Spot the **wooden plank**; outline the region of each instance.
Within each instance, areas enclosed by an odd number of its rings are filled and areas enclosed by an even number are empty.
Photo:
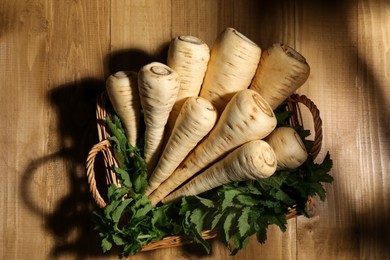
[[[242,1],[234,1],[234,27],[258,44],[263,50],[274,43],[284,43],[294,47],[295,45],[295,5],[293,1],[285,1],[281,2],[277,1],[259,1],[246,0]]]
[[[45,149],[45,130],[40,127],[45,121],[45,89],[47,82],[47,64],[46,41],[48,29],[45,2],[37,0],[26,3],[19,1],[1,1],[0,6],[0,74],[1,88],[0,117],[3,121],[0,125],[0,143],[2,144],[0,162],[0,170],[2,174],[0,202],[0,259],[41,259],[41,252],[35,248],[45,249],[45,234],[41,232],[41,228],[44,223],[42,219],[42,210],[39,204],[35,204],[39,195],[35,190],[44,190],[44,170],[37,165],[34,172],[28,171],[31,161],[43,156]]]
[[[48,1],[49,14],[48,19],[49,28],[48,47],[48,78],[46,110],[46,119],[44,123],[46,143],[44,160],[46,189],[42,191],[41,203],[46,205],[44,218],[45,222],[46,244],[46,250],[40,259],[60,258],[65,259],[80,258],[84,259],[91,255],[101,255],[100,243],[91,221],[91,212],[94,207],[88,187],[85,172],[85,162],[89,149],[97,142],[95,108],[95,102],[97,95],[103,91],[105,77],[107,73],[106,56],[109,52],[110,0],[94,1],[84,0],[80,1]]]
[[[94,206],[86,184],[84,165],[86,154],[91,145],[97,140],[94,119],[94,99],[104,86],[104,80],[109,73],[121,69],[136,69],[153,59],[165,62],[166,49],[171,37],[180,34],[193,34],[203,39],[211,46],[218,33],[225,27],[235,27],[264,48],[275,42],[284,42],[294,47],[308,59],[312,69],[310,78],[299,92],[310,97],[320,109],[324,124],[324,146],[319,159],[329,150],[334,160],[333,174],[335,178],[334,185],[325,185],[329,196],[326,202],[316,201],[315,216],[309,220],[303,217],[289,221],[287,231],[283,233],[273,226],[269,229],[267,244],[261,245],[252,237],[248,247],[231,258],[227,249],[217,240],[212,241],[213,252],[208,256],[196,245],[165,249],[138,254],[134,259],[258,259],[355,259],[388,259],[387,244],[390,239],[388,230],[390,215],[389,171],[390,143],[388,127],[390,118],[390,84],[387,46],[390,40],[390,9],[386,0],[346,1],[287,1],[279,2],[247,0],[242,1],[172,0],[114,0],[90,1],[2,0],[0,4],[0,64],[1,68],[0,137],[1,148],[0,171],[3,177],[0,186],[0,259],[116,259],[116,251],[103,255],[89,215]]]
[[[320,110],[323,121],[324,138],[322,151],[319,156],[319,162],[324,156],[326,151],[330,151],[334,162],[332,173],[335,179],[333,185],[326,185],[328,199],[324,202],[315,199],[315,216],[310,219],[300,218],[298,222],[298,259],[359,259],[359,252],[358,225],[356,207],[364,198],[360,197],[361,180],[365,174],[357,162],[360,158],[360,149],[359,144],[361,140],[359,134],[361,116],[359,112],[360,102],[358,98],[358,88],[355,84],[357,73],[356,57],[357,35],[357,14],[356,1],[331,2],[321,1],[312,2],[302,1],[297,1],[296,12],[296,48],[304,55],[311,66],[311,74],[308,81],[298,92],[305,94],[313,100]],[[312,120],[306,116],[308,121]]]
[[[208,1],[202,0],[192,1],[176,0],[172,2],[172,29],[173,35],[190,34],[200,37],[208,43],[211,48],[215,39],[222,30],[227,27],[233,27],[247,36],[261,46],[268,46],[275,42],[285,42],[289,44],[294,44],[294,23],[290,21],[294,19],[294,6],[290,4],[273,3],[261,4],[256,1]],[[284,258],[295,259],[296,253],[296,241],[295,236],[296,224],[296,220],[294,219],[289,221],[288,229],[284,235],[275,225],[269,228],[267,242],[263,245],[259,245],[254,236],[250,241],[248,247],[237,254],[233,259],[251,259],[256,258],[260,254],[266,259],[280,259]],[[202,256],[202,259],[232,259],[225,245],[214,241],[211,256]],[[273,15],[262,15],[277,10]]]
[[[198,37],[207,43],[210,48],[221,29],[218,24],[219,11],[220,1],[194,0],[196,1],[174,0],[172,2],[172,37],[175,37],[179,35],[192,35]]]
[[[390,132],[388,128],[390,124],[390,80],[389,73],[390,67],[388,63],[389,55],[388,48],[390,41],[390,6],[388,1],[358,1],[358,40],[357,61],[358,71],[357,86],[359,107],[358,112],[360,116],[358,132],[359,143],[358,152],[359,166],[362,172],[360,179],[361,184],[360,193],[361,198],[356,207],[357,221],[359,225],[360,237],[360,259],[390,259],[388,252],[388,242],[390,238],[389,226],[390,222],[390,174]]]
[[[235,1],[234,6],[234,27],[259,45],[263,50],[276,42],[281,42],[294,47],[295,39],[295,27],[294,23],[295,17],[295,7],[293,2],[270,1],[266,2],[244,0],[246,1]],[[239,259],[255,259],[260,255],[265,259],[296,259],[296,219],[292,219],[288,221],[287,231],[284,234],[277,226],[271,226],[267,232],[268,237],[265,244],[261,245],[253,238],[251,244],[236,257]]]
[[[119,0],[111,2],[111,22],[110,26],[111,36],[111,46],[109,64],[110,72],[121,70],[130,70],[137,71],[144,65],[150,62],[155,61],[166,62],[166,54],[168,45],[171,39],[171,0],[165,0],[161,1],[157,0],[140,1],[138,0]],[[179,249],[173,248],[140,253],[131,259],[177,259]]]
[[[171,38],[171,0],[165,0],[161,1],[155,0],[142,1],[134,0],[127,1],[125,0],[112,1],[111,8],[111,53],[109,61],[110,71],[113,72],[120,70],[129,70],[138,71],[141,66],[153,61],[158,61],[166,63],[167,48]]]

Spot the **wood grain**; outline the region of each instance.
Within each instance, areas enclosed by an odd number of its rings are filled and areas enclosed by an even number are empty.
[[[142,1],[134,0],[120,0],[111,2],[110,45],[110,61],[109,59],[110,72],[113,73],[119,70],[129,70],[138,71],[141,66],[153,61],[166,62],[166,54],[169,43],[171,39],[171,0],[165,0],[161,1],[155,0]]]
[[[45,87],[47,83],[47,73],[48,67],[47,63],[46,42],[48,31],[45,5],[43,1],[32,1],[26,4],[18,3],[11,1],[2,1],[0,5],[1,14],[0,45],[0,69],[1,91],[0,116],[2,120],[0,132],[0,142],[2,146],[0,165],[0,170],[2,174],[2,180],[0,186],[1,194],[0,209],[0,259],[14,259],[33,258],[37,259],[41,256],[41,252],[29,250],[31,248],[45,248],[45,243],[47,236],[40,227],[45,223],[39,216],[41,209],[36,208],[38,215],[31,215],[31,211],[20,198],[25,192],[27,196],[40,194],[35,191],[45,189],[44,169],[37,169],[38,174],[35,179],[29,175],[23,174],[30,161],[43,155],[45,151],[46,141],[45,130],[37,127],[37,125],[45,125]],[[30,181],[33,187],[24,186],[26,178]],[[30,43],[27,47],[26,41]]]
[[[360,185],[360,201],[356,206],[357,221],[360,234],[360,257],[366,259],[390,259],[389,255],[385,253],[390,239],[390,209],[389,205],[390,193],[389,189],[390,179],[389,175],[390,171],[390,132],[388,128],[390,124],[390,80],[389,73],[390,65],[388,61],[389,55],[388,48],[390,41],[390,4],[386,1],[361,1],[358,6],[358,34],[357,41],[358,45],[357,56],[358,75],[357,80],[358,99],[361,105],[358,110],[360,117],[357,135],[359,139],[358,154],[358,165],[361,170]]]
[[[96,208],[87,187],[84,166],[87,152],[97,140],[95,121],[95,98],[104,88],[105,77],[118,70],[137,70],[148,62],[157,61],[165,62],[168,44],[172,37],[181,34],[195,35],[204,40],[211,47],[219,32],[226,27],[234,27],[260,45],[263,49],[276,42],[283,42],[295,48],[306,57],[311,67],[311,76],[299,92],[311,98],[321,111],[324,131],[323,149],[320,154],[319,161],[329,150],[334,161],[332,173],[335,179],[334,184],[325,186],[328,196],[325,202],[316,199],[314,218],[299,217],[288,222],[288,230],[283,233],[274,226],[269,228],[267,244],[261,245],[253,237],[246,249],[231,258],[227,249],[217,240],[212,240],[212,255],[206,255],[198,245],[192,245],[142,253],[131,259],[260,259],[371,259],[390,259],[388,252],[390,209],[390,131],[390,79],[389,75],[390,5],[386,0],[305,1],[205,0],[103,0],[99,1],[83,0],[48,1],[44,0],[2,0],[0,4],[0,119],[0,141],[1,145],[0,170],[2,174],[0,202],[0,259],[116,259],[116,251],[102,255],[98,234],[94,231],[90,213]],[[305,117],[310,128],[310,116]]]
[[[334,160],[334,166],[332,172],[335,179],[333,185],[327,187],[328,197],[327,202],[316,201],[316,216],[311,220],[302,219],[298,223],[298,259],[329,259],[334,258],[339,259],[358,258],[359,247],[357,238],[356,217],[353,207],[358,203],[358,198],[349,196],[355,193],[360,184],[359,176],[361,173],[358,165],[354,163],[358,158],[358,151],[353,148],[356,144],[356,133],[350,130],[358,128],[359,115],[353,111],[357,111],[359,103],[352,101],[357,99],[357,90],[355,84],[357,66],[353,59],[356,53],[356,26],[357,18],[356,14],[357,10],[352,1],[335,4],[322,1],[309,4],[302,0],[297,7],[297,23],[296,48],[305,54],[312,71],[310,78],[301,91],[311,97],[322,112],[325,131],[323,153],[329,150]],[[348,166],[348,174],[343,173]],[[333,29],[337,26],[337,30]]]

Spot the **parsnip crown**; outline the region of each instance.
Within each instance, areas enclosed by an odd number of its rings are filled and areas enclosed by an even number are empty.
[[[257,106],[266,114],[270,117],[273,117],[274,115],[274,114],[270,106],[260,95],[254,95],[256,94],[252,95],[252,96]]]
[[[293,58],[302,63],[307,63],[305,57],[302,56],[302,55],[292,48],[285,44],[280,44],[280,46],[283,50],[289,57]]]
[[[276,165],[277,161],[274,159],[276,159],[275,154],[271,147],[267,147],[262,151],[262,155],[264,159],[264,161],[267,165],[272,167]]]
[[[168,69],[168,68],[161,66],[152,66],[150,69],[152,73],[159,75],[168,75],[172,73],[173,72]]]
[[[232,29],[233,33],[235,34],[242,39],[249,43],[253,44],[253,45],[257,46],[258,45],[246,36],[235,29]]]
[[[194,36],[187,36],[181,35],[183,36],[179,36],[178,39],[182,41],[190,43],[200,45],[205,43],[200,39]]]

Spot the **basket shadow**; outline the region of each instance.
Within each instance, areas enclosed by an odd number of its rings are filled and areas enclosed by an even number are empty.
[[[57,132],[53,133],[59,141],[59,150],[32,161],[25,168],[21,182],[20,197],[27,208],[33,213],[44,218],[44,228],[53,238],[54,243],[51,249],[50,258],[66,254],[71,254],[82,260],[85,255],[101,255],[100,243],[98,235],[93,229],[91,214],[96,207],[92,201],[85,172],[85,160],[90,148],[97,140],[95,109],[95,102],[97,97],[104,89],[104,81],[87,78],[74,83],[65,84],[55,88],[48,93],[47,97],[56,113]],[[38,170],[47,167],[51,162],[62,167],[63,171],[44,171],[47,178],[56,178],[67,187],[65,196],[60,197],[55,190],[48,191],[54,193],[54,198],[43,198],[32,197],[29,190],[34,189],[34,178],[37,178]],[[41,207],[45,199],[54,200],[52,205],[46,210]],[[99,179],[96,183],[104,183],[104,179]],[[95,176],[105,176],[98,172]],[[59,190],[65,190],[62,185]]]
[[[110,74],[120,71],[133,71],[138,72],[141,68],[143,66],[149,63],[154,62],[160,62],[166,64],[167,56],[169,45],[169,43],[164,43],[158,48],[156,54],[152,55],[142,50],[131,48],[114,51],[108,54],[105,59],[106,59],[105,64],[108,64],[108,69]]]
[[[83,259],[88,256],[97,257],[102,256],[101,241],[98,234],[94,229],[94,224],[92,220],[92,212],[98,208],[91,195],[85,170],[86,158],[92,146],[98,142],[96,123],[96,99],[105,89],[105,83],[104,79],[88,78],[79,80],[58,86],[47,93],[47,99],[53,111],[53,121],[54,126],[50,133],[58,143],[54,146],[59,147],[57,151],[52,152],[42,157],[30,161],[24,170],[20,184],[20,197],[23,204],[34,214],[43,218],[43,227],[49,235],[53,237],[53,244],[48,258],[54,258],[66,255],[71,255],[78,259]],[[129,70],[138,71],[146,62],[157,61],[165,62],[167,45],[162,45],[160,54],[152,56],[140,50],[134,49],[120,50],[107,55],[104,62],[110,73],[120,70]],[[42,206],[48,198],[32,196],[30,190],[37,188],[34,182],[39,174],[44,174],[48,177],[58,179],[65,185],[59,188],[66,191],[66,195],[60,196],[53,190],[47,191],[54,194],[54,201],[50,201],[51,205],[46,209]],[[105,198],[107,187],[105,177],[103,158],[98,154],[95,163],[95,176],[100,194]],[[43,168],[54,163],[61,166],[63,170],[49,171]],[[114,249],[108,254],[116,257],[119,253],[119,249]]]

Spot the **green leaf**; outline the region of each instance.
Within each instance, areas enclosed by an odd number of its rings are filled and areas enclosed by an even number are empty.
[[[195,241],[199,243],[203,246],[207,253],[209,253],[211,249],[210,245],[204,240],[202,236],[203,226],[207,212],[202,211],[200,208],[196,208],[192,213],[190,216],[190,221],[192,225],[194,228],[192,232],[192,234],[194,237]]]
[[[142,250],[142,244],[137,240],[132,241],[134,242],[125,245],[123,251],[123,256],[128,257],[126,256],[133,255],[134,255]]]
[[[112,136],[108,138],[113,148],[113,153],[114,157],[118,163],[119,167],[121,168],[125,168],[126,166],[127,159],[122,149],[123,143],[122,145],[116,136]]]
[[[193,234],[194,240],[198,243],[202,245],[208,255],[211,251],[211,247],[209,243],[205,240],[203,239],[202,235],[196,232],[194,233]]]
[[[112,234],[112,240],[115,244],[116,245],[121,246],[127,243],[126,242],[122,237],[121,237],[115,234]]]
[[[113,200],[114,199],[114,195],[117,189],[117,186],[115,184],[111,184],[108,188],[107,195],[109,200]]]
[[[235,224],[236,212],[231,212],[229,213],[228,213],[224,221],[223,226],[224,242],[228,249],[230,249],[230,243],[229,243],[231,235],[231,231],[235,228],[236,225]]]
[[[199,201],[201,204],[209,208],[210,208],[214,207],[214,202],[212,200],[204,198],[197,196],[195,196]]]
[[[109,204],[108,203],[104,209],[104,213],[106,218],[112,220],[112,215],[114,211],[118,206],[120,203],[120,201],[111,201]]]
[[[215,215],[212,221],[211,225],[211,229],[215,229],[220,221],[220,220],[223,215],[222,213],[219,213]]]
[[[112,215],[112,220],[117,223],[118,223],[121,217],[124,210],[133,200],[133,199],[129,198],[131,199],[126,199],[120,202],[118,206],[113,210]]]
[[[180,215],[184,215],[188,212],[190,211],[190,203],[188,201],[188,197],[182,197],[181,202],[181,204],[179,213]]]
[[[115,185],[116,184],[111,184],[108,190],[108,197],[109,201],[116,201],[122,199],[124,195],[126,195],[129,191],[130,190],[126,187],[120,187],[120,188]]]
[[[277,190],[273,192],[273,195],[276,200],[282,201],[286,203],[287,204],[293,204],[295,201],[293,199],[292,200],[288,194],[281,190]]]
[[[223,195],[223,199],[221,205],[221,209],[222,211],[229,207],[231,207],[235,206],[235,205],[233,201],[235,197],[239,194],[240,194],[240,191],[236,190],[226,190]]]
[[[140,219],[147,215],[154,207],[155,206],[150,203],[146,204],[143,207],[139,208],[138,209],[134,215],[133,218],[138,219]]]
[[[251,210],[251,208],[250,207],[247,207],[243,208],[242,212],[238,219],[238,227],[239,233],[241,237],[245,236],[249,231],[251,229],[251,225],[249,223],[249,214]]]
[[[267,228],[265,227],[261,227],[256,233],[256,237],[258,242],[262,244],[267,240]]]
[[[143,193],[145,190],[147,186],[147,180],[146,176],[140,174],[133,176],[134,191],[137,193]]]
[[[232,250],[230,255],[233,256],[237,254],[239,250],[243,249],[244,248],[248,245],[249,240],[249,236],[240,236],[239,233],[235,233],[233,237],[233,241],[235,246],[236,247]]]
[[[161,226],[166,225],[168,224],[166,216],[167,205],[163,205],[165,206],[157,207],[152,211],[152,216],[151,223],[153,226],[153,227],[157,226]]]
[[[108,237],[106,237],[102,239],[101,246],[104,253],[108,251],[112,248],[112,243],[110,242]]]
[[[236,196],[236,200],[242,205],[247,206],[254,206],[259,204],[260,202],[258,198],[247,194],[240,194]]]
[[[277,125],[280,126],[284,126],[288,125],[288,121],[292,114],[290,111],[284,111],[282,112],[276,112],[275,115],[277,119]]]
[[[190,221],[194,226],[196,231],[200,234],[202,233],[204,220],[206,214],[199,208],[196,208],[196,209],[192,211],[192,213],[190,217]]]
[[[268,216],[267,218],[269,223],[274,224],[275,224],[279,227],[282,232],[284,232],[286,231],[286,227],[287,223],[286,218],[284,214],[280,214],[282,215],[276,215]]]
[[[114,167],[115,174],[116,173],[117,173],[121,180],[121,184],[125,186],[131,188],[132,186],[132,182],[131,184],[129,173],[126,171],[118,167]]]
[[[121,150],[125,150],[126,145],[127,141],[127,138],[124,131],[120,120],[118,116],[113,114],[112,119],[109,116],[106,120],[106,122],[110,132],[112,133],[112,135],[116,137],[120,145]]]

